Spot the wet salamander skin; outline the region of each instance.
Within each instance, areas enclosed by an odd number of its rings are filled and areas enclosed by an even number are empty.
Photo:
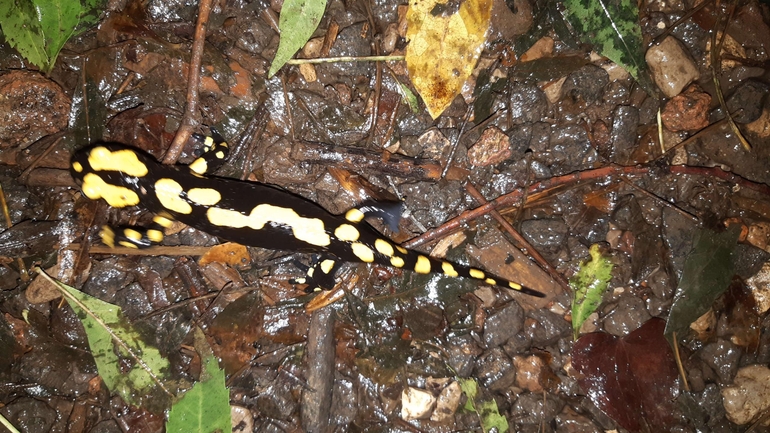
[[[342,215],[332,215],[316,204],[285,191],[263,184],[206,176],[206,172],[223,163],[227,153],[227,143],[205,137],[206,153],[188,167],[163,165],[145,153],[122,144],[108,143],[93,145],[78,151],[72,158],[71,173],[81,186],[84,195],[94,200],[103,199],[113,207],[141,206],[156,214],[154,226],[144,229],[125,227],[118,230],[109,228],[102,229],[102,239],[106,244],[133,247],[144,247],[162,240],[164,227],[176,220],[220,238],[247,245],[273,249],[319,254],[319,260],[308,271],[307,277],[298,280],[326,289],[333,287],[333,277],[340,261],[375,263],[406,269],[420,273],[441,273],[449,276],[471,278],[487,284],[511,288],[533,296],[544,296],[536,291],[477,269],[431,258],[423,254],[402,248],[380,234],[362,219],[372,214],[372,206],[352,209]]]

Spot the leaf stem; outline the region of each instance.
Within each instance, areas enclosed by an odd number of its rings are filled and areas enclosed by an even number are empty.
[[[382,56],[363,56],[357,57],[351,56],[331,57],[308,59],[289,59],[286,63],[291,65],[310,64],[332,63],[343,62],[356,62],[379,61],[397,61],[404,60],[405,56],[391,56],[386,55]]]

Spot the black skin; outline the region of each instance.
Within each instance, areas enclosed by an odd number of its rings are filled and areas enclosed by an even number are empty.
[[[376,251],[374,244],[377,239],[388,240],[366,222],[353,223],[343,217],[331,214],[317,204],[283,190],[263,184],[195,174],[187,167],[160,164],[151,156],[139,150],[118,143],[102,143],[84,148],[73,154],[72,163],[79,162],[83,168],[81,173],[71,169],[72,177],[81,185],[86,173],[95,172],[88,161],[88,156],[93,147],[102,146],[113,152],[126,149],[131,149],[148,169],[148,174],[142,177],[130,176],[121,171],[97,171],[98,175],[107,183],[128,188],[136,192],[140,198],[139,205],[156,214],[169,214],[172,218],[217,237],[250,246],[296,252],[320,254],[322,258],[332,258],[336,261],[361,262],[360,258],[353,253],[348,242],[337,239],[333,231],[342,224],[349,224],[357,228],[360,236],[358,241],[371,248],[374,253],[374,263],[391,267],[390,258]],[[296,238],[288,226],[276,223],[267,223],[260,231],[247,227],[237,228],[211,224],[206,215],[208,207],[188,201],[192,208],[192,213],[184,214],[172,211],[163,206],[153,192],[155,181],[168,177],[179,183],[186,191],[195,188],[213,188],[221,194],[221,199],[215,207],[239,211],[247,216],[253,208],[261,204],[268,204],[294,210],[300,217],[318,219],[322,221],[332,241],[328,246],[318,246]],[[404,261],[404,269],[413,270],[420,254],[410,250],[406,255],[397,253]],[[431,272],[442,273],[442,261],[430,258]],[[468,277],[469,267],[453,264],[460,277]],[[544,297],[540,292],[524,287],[520,291],[531,296]],[[487,274],[498,281],[507,282],[502,278]],[[381,212],[383,208],[374,208],[374,213]]]

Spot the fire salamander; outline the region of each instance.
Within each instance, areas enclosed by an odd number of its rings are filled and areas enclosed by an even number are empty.
[[[335,285],[334,274],[342,261],[373,263],[406,269],[422,274],[439,273],[449,276],[475,279],[486,284],[510,288],[529,295],[543,297],[542,293],[490,274],[482,270],[432,258],[404,248],[387,239],[365,222],[364,218],[388,216],[386,206],[371,205],[354,208],[342,215],[332,215],[316,204],[282,190],[263,184],[209,176],[205,175],[223,164],[228,151],[227,143],[219,137],[194,136],[195,140],[204,140],[205,153],[187,167],[160,164],[147,154],[121,144],[107,143],[92,145],[76,152],[71,161],[71,174],[80,185],[84,195],[92,200],[103,199],[114,208],[141,206],[156,214],[153,225],[145,229],[126,227],[115,230],[105,226],[100,234],[105,244],[141,248],[162,241],[164,228],[169,226],[174,219],[215,236],[246,245],[265,248],[318,254],[312,266],[306,269],[306,276],[293,281],[308,284],[311,290],[330,289]]]

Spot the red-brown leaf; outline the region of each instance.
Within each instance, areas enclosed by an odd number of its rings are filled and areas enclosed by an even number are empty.
[[[669,431],[675,422],[676,407],[674,401],[679,392],[678,375],[673,353],[663,334],[665,323],[662,319],[653,318],[636,330],[622,338],[605,333],[594,333],[585,335],[576,341],[573,348],[572,364],[580,374],[579,383],[594,403],[598,407],[619,424],[630,431]]]

